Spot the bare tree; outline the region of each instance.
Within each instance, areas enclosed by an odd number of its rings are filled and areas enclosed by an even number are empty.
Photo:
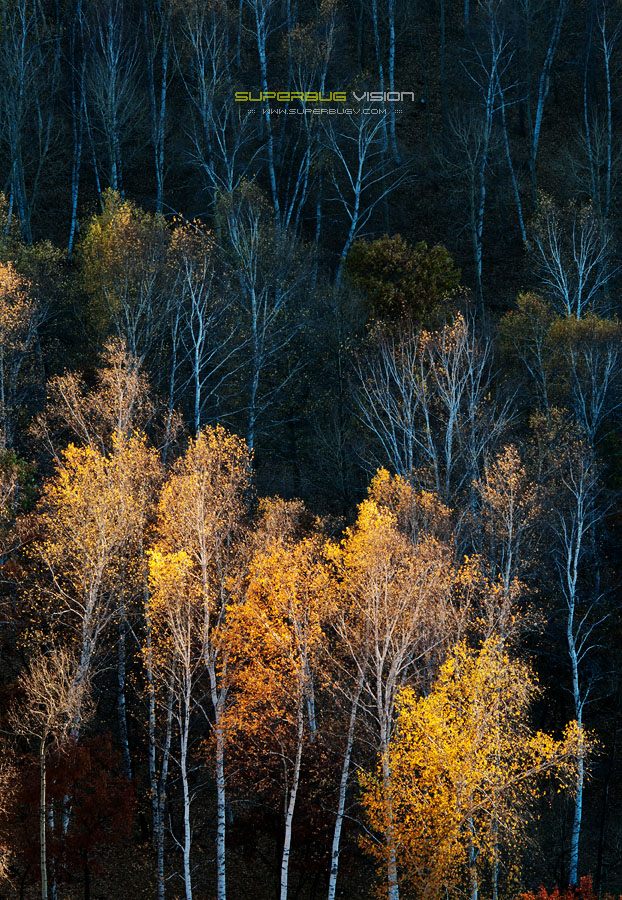
[[[22,235],[27,244],[32,242],[31,218],[43,171],[53,144],[56,98],[60,76],[61,47],[60,23],[46,13],[44,5],[34,0],[20,0],[3,5],[0,15],[0,110],[2,122],[0,137],[6,145],[9,152],[11,200],[17,207]]]
[[[294,303],[306,291],[307,271],[297,244],[292,236],[275,227],[268,215],[262,198],[251,188],[247,187],[232,196],[223,199],[223,244],[231,266],[232,288],[241,323],[240,335],[244,343],[245,373],[244,411],[248,417],[247,444],[252,451],[266,413],[278,400],[284,388],[297,374],[301,365],[296,362],[281,372],[277,368],[300,326],[300,321],[294,314]]]
[[[325,128],[325,144],[332,156],[329,174],[334,193],[325,199],[340,206],[346,218],[347,232],[339,258],[334,287],[339,288],[346,257],[355,239],[360,236],[380,203],[407,180],[408,172],[405,163],[387,170],[383,136],[386,128],[386,114],[373,115],[360,112],[339,118],[340,126],[332,122]]]
[[[605,288],[621,268],[612,264],[613,238],[608,226],[596,216],[591,206],[572,204],[567,211],[561,211],[551,199],[543,196],[540,201],[539,211],[532,232],[534,267],[544,292],[559,313],[579,319],[588,312],[606,310]]]
[[[475,120],[465,132],[464,126],[459,130],[454,129],[457,135],[463,135],[463,145],[468,163],[466,170],[470,184],[470,213],[476,295],[482,318],[484,313],[482,271],[483,235],[487,188],[486,180],[493,135],[493,126],[498,110],[502,111],[502,120],[505,125],[506,100],[504,91],[511,91],[511,86],[503,87],[503,81],[512,59],[513,55],[500,18],[498,0],[488,0],[480,5],[485,18],[486,34],[486,46],[482,49],[474,47],[472,62],[463,66],[479,97],[472,114]],[[506,154],[512,175],[513,171],[506,130],[504,126],[504,135],[506,139]]]
[[[397,473],[408,479],[422,479],[449,505],[483,473],[483,464],[506,427],[510,413],[509,401],[497,404],[490,399],[492,380],[490,341],[478,339],[473,328],[459,315],[453,323],[434,333],[416,331],[412,328],[397,336],[389,332],[380,335],[372,354],[359,360],[357,367],[359,388],[357,403],[361,419],[382,447],[384,456]]]
[[[572,141],[562,159],[565,173],[570,174],[574,188],[579,196],[588,195],[598,219],[605,219],[606,192],[614,193],[619,179],[622,160],[622,152],[609,146],[610,138],[608,121],[598,109],[594,108],[586,113],[583,124],[577,127]]]
[[[585,442],[573,441],[560,455],[554,468],[554,481],[550,492],[551,514],[549,519],[552,542],[551,552],[558,576],[558,586],[563,598],[566,639],[571,675],[571,692],[574,715],[581,729],[584,722],[584,710],[593,686],[586,670],[588,657],[593,654],[598,642],[598,630],[607,617],[602,608],[603,595],[600,589],[594,556],[594,533],[606,514],[600,487],[598,466],[592,450]],[[574,800],[574,812],[570,842],[569,883],[576,886],[578,879],[579,847],[582,823],[585,770],[584,752],[578,755]]]
[[[278,228],[281,223],[281,213],[277,172],[277,162],[270,103],[266,96],[269,92],[268,79],[268,42],[272,34],[283,27],[283,18],[276,18],[276,13],[278,6],[277,0],[243,0],[245,6],[249,12],[250,24],[246,26],[247,32],[251,34],[257,49],[259,65],[261,90],[264,96],[262,108],[265,123],[268,173],[275,219]]]
[[[524,17],[526,38],[526,63],[525,79],[527,87],[526,98],[526,108],[529,133],[529,168],[531,179],[533,207],[537,209],[538,203],[537,159],[540,143],[545,108],[550,89],[551,76],[557,51],[559,46],[563,24],[569,4],[568,0],[557,0],[552,20],[549,24],[550,29],[541,66],[537,66],[534,59],[533,35],[537,31],[536,16],[539,5],[531,0],[521,0],[520,9]],[[539,73],[537,83],[533,85],[533,75]]]
[[[197,224],[177,228],[173,236],[171,250],[175,274],[170,295],[169,313],[171,325],[171,360],[170,414],[175,401],[190,393],[192,397],[192,419],[195,436],[205,421],[208,404],[218,399],[224,384],[236,374],[236,357],[244,347],[235,339],[237,335],[231,319],[232,293],[218,264],[218,252],[214,238]]]
[[[107,173],[110,187],[123,194],[123,145],[127,140],[131,124],[135,140],[137,122],[141,108],[139,91],[140,73],[137,38],[130,37],[119,0],[111,0],[99,8],[90,29],[89,63],[86,76],[87,102],[92,114],[89,118],[90,137],[93,144],[94,160],[97,168],[93,130],[98,132],[104,144]]]
[[[166,0],[156,0],[152,3],[143,0],[143,33],[146,51],[150,116],[151,137],[156,178],[156,212],[161,212],[163,207],[165,171],[165,150],[167,134],[167,102],[169,85],[172,76],[170,66],[172,4]]]

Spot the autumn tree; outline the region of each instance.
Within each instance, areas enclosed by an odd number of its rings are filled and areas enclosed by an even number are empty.
[[[606,437],[617,418],[620,407],[620,388],[622,373],[622,356],[620,352],[620,321],[616,318],[599,315],[592,311],[584,311],[580,317],[556,312],[553,304],[537,294],[519,294],[516,303],[517,308],[507,313],[502,320],[502,340],[512,355],[520,361],[521,376],[531,384],[532,399],[546,417],[550,417],[555,409],[564,408],[589,443],[596,444]]]
[[[11,762],[3,761],[0,767],[0,883],[7,878],[13,854],[12,842],[7,833],[6,822],[9,817],[16,793],[16,774],[15,769]]]
[[[40,841],[41,900],[48,899],[46,762],[49,749],[60,749],[68,740],[71,734],[89,718],[89,676],[75,678],[79,659],[72,651],[59,647],[53,647],[50,651],[41,653],[20,677],[18,686],[23,696],[23,702],[13,713],[13,726],[18,733],[37,740],[38,744],[40,775],[39,829]]]
[[[537,565],[537,548],[536,527],[543,511],[537,486],[528,473],[517,447],[510,444],[487,462],[482,478],[476,484],[480,505],[479,518],[482,530],[480,552],[488,562],[492,584],[484,593],[488,628],[502,636],[506,637],[525,626],[516,610],[516,602],[524,588],[524,576]]]
[[[406,522],[425,522],[426,513],[439,524],[443,517],[442,505],[426,493],[417,497],[408,482],[398,476],[394,480],[382,469],[372,483],[368,498],[360,505],[356,522],[333,552],[343,598],[337,620],[340,638],[343,643],[344,676],[352,680],[346,690],[355,716],[360,705],[367,733],[382,760],[382,777],[388,789],[391,776],[385,754],[393,735],[397,696],[404,683],[425,685],[436,666],[446,640],[462,633],[469,596],[456,589],[461,578],[454,563],[452,546],[424,527],[409,532]],[[394,817],[389,810],[385,823],[388,869],[388,897],[393,900],[398,897],[397,853]],[[342,818],[347,772],[344,767],[337,818]],[[333,844],[333,868],[338,854],[338,840]],[[349,767],[350,741],[343,761]]]
[[[168,230],[162,217],[145,212],[131,201],[123,199],[117,191],[109,189],[103,194],[103,211],[91,218],[78,249],[82,286],[88,296],[87,321],[97,336],[107,337],[111,331],[120,339],[126,342],[129,352],[136,358],[144,358],[153,348],[162,320],[166,295],[166,267],[169,238]]]
[[[24,388],[27,375],[27,367],[28,357],[37,339],[38,331],[44,316],[44,310],[32,295],[30,283],[16,271],[11,263],[0,263],[0,441],[3,448],[11,447],[14,439],[16,423],[15,418],[19,411],[20,405],[24,403]]]
[[[258,547],[251,560],[244,600],[235,610],[231,637],[236,669],[234,677],[235,705],[230,714],[230,723],[245,739],[254,738],[280,757],[284,773],[283,795],[284,827],[280,872],[280,900],[287,900],[288,894],[293,821],[300,784],[302,761],[305,745],[317,736],[316,684],[321,677],[319,670],[320,653],[324,638],[323,630],[329,611],[329,583],[323,552],[324,539],[319,531],[300,535],[301,505],[275,499],[264,501],[259,529]]]
[[[75,687],[88,683],[105,633],[119,612],[119,592],[125,590],[123,576],[131,580],[131,575],[125,565],[127,547],[140,534],[149,497],[148,484],[158,476],[157,457],[142,437],[132,436],[115,455],[106,456],[94,447],[70,445],[62,454],[55,473],[47,482],[36,511],[36,522],[39,536],[29,551],[36,567],[33,595],[53,630],[64,635],[67,642],[76,647],[78,661],[74,674]],[[79,732],[79,717],[75,716],[74,737]]]
[[[397,726],[376,773],[362,777],[363,802],[371,827],[382,834],[391,819],[401,882],[425,898],[462,895],[465,878],[470,899],[477,900],[483,871],[494,865],[496,855],[502,847],[511,863],[524,837],[532,804],[542,793],[541,775],[554,773],[566,788],[571,784],[575,758],[586,743],[578,723],[570,723],[561,741],[530,728],[528,710],[536,692],[536,682],[527,665],[511,658],[494,635],[475,650],[460,642],[442,667],[429,695],[421,697],[409,686],[399,692]],[[367,842],[374,855],[391,863],[391,847]]]
[[[150,571],[156,609],[148,608],[147,615],[156,617],[154,639],[170,649],[166,671],[174,670],[176,696],[183,750],[196,697],[192,690],[199,678],[204,676],[212,713],[211,726],[214,734],[217,796],[217,887],[219,900],[226,897],[226,802],[224,718],[229,697],[230,682],[228,642],[228,612],[241,572],[241,562],[244,556],[246,503],[250,484],[250,453],[241,439],[216,426],[202,430],[173,468],[160,496],[156,543],[151,554]],[[185,799],[184,877],[187,900],[191,895],[189,794]]]
[[[153,590],[149,602],[149,618],[154,635],[150,663],[157,678],[162,680],[164,689],[172,695],[171,713],[177,725],[180,743],[178,760],[183,792],[183,876],[186,900],[193,900],[191,853],[192,829],[190,772],[192,748],[191,741],[191,727],[201,706],[202,697],[199,686],[203,669],[203,661],[207,648],[205,642],[208,636],[204,627],[204,605],[200,586],[192,578],[190,557],[183,551],[165,556],[154,550],[150,558],[150,573]]]

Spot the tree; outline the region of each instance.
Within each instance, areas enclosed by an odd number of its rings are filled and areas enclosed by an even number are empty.
[[[175,268],[175,276],[172,286],[168,315],[171,328],[171,375],[169,393],[169,415],[172,415],[174,402],[189,393],[192,397],[192,420],[195,436],[199,433],[201,426],[206,421],[209,401],[217,406],[226,382],[236,374],[236,357],[242,348],[236,339],[236,326],[231,320],[232,291],[218,263],[218,250],[213,236],[197,222],[176,227],[171,240],[171,263]],[[180,370],[186,377],[178,375]]]
[[[475,652],[460,642],[443,665],[429,694],[421,698],[412,687],[399,691],[397,728],[379,763],[377,774],[362,776],[363,802],[371,828],[384,833],[388,819],[393,823],[395,845],[404,883],[425,898],[461,895],[466,875],[471,900],[477,899],[482,867],[493,862],[501,843],[511,860],[525,834],[531,804],[541,794],[540,775],[554,773],[566,788],[571,783],[575,759],[586,743],[579,723],[570,723],[561,741],[531,728],[528,719],[529,707],[537,687],[528,666],[510,658],[498,638],[492,636]],[[367,844],[377,857],[390,859],[388,847]]]
[[[603,594],[600,583],[598,558],[596,554],[596,532],[606,513],[606,507],[602,500],[598,465],[592,448],[584,441],[573,439],[564,449],[558,448],[559,453],[551,467],[554,474],[549,495],[550,510],[549,527],[552,540],[551,555],[557,574],[557,588],[563,599],[563,614],[567,650],[570,667],[573,710],[579,728],[583,727],[585,705],[593,688],[593,681],[586,672],[586,658],[595,651],[598,629],[607,618],[602,609]],[[569,883],[576,886],[578,880],[579,849],[583,812],[585,769],[585,754],[581,748],[577,760],[574,790],[574,810],[570,842]]]
[[[275,500],[263,502],[262,519],[259,526],[259,547],[252,558],[243,603],[236,608],[230,634],[234,648],[236,704],[230,713],[230,722],[247,736],[267,731],[270,735],[269,746],[276,742],[285,775],[283,788],[284,832],[280,871],[280,900],[287,900],[293,821],[300,783],[302,761],[305,744],[315,739],[317,728],[315,685],[319,675],[320,651],[324,640],[323,629],[328,613],[329,584],[323,553],[323,538],[319,532],[299,537],[295,534],[303,511],[298,504]]]
[[[151,134],[153,149],[156,180],[156,212],[161,213],[163,208],[164,186],[166,172],[165,155],[167,132],[167,108],[168,90],[171,78],[170,64],[171,23],[173,7],[167,0],[157,0],[152,4],[146,0],[143,4],[143,25],[147,63]]]
[[[353,710],[360,702],[371,741],[383,760],[382,778],[387,791],[391,776],[385,755],[393,734],[397,696],[404,684],[419,681],[422,685],[435,666],[448,635],[459,633],[464,623],[459,593],[455,589],[459,580],[453,560],[452,547],[424,528],[408,533],[400,524],[407,507],[412,511],[405,521],[413,521],[413,508],[420,508],[421,521],[425,521],[425,507],[434,516],[435,503],[424,495],[416,499],[407,481],[398,477],[392,482],[387,472],[381,470],[372,483],[369,498],[360,505],[356,522],[333,552],[345,603],[338,619],[344,657],[350,659],[349,690]],[[387,851],[388,898],[394,900],[399,897],[397,862],[396,820],[389,808],[383,828]],[[337,816],[343,817],[343,793]],[[333,846],[333,865],[338,847]],[[341,783],[344,792],[347,771]]]
[[[154,671],[171,693],[173,701],[171,710],[178,727],[180,744],[179,763],[183,793],[183,876],[186,900],[192,900],[193,893],[192,882],[191,847],[192,838],[190,773],[191,725],[195,712],[201,710],[200,690],[197,685],[201,678],[208,634],[204,626],[205,611],[201,589],[192,578],[191,559],[184,550],[165,556],[155,548],[150,555],[150,573],[152,592],[149,602],[149,618],[153,630],[152,663]]]
[[[401,334],[381,330],[369,355],[360,359],[357,364],[359,389],[357,400],[360,417],[382,449],[383,456],[401,477],[412,479],[433,490],[443,502],[453,505],[457,499],[480,475],[484,461],[506,426],[510,410],[508,401],[495,404],[490,395],[492,382],[490,341],[479,338],[461,314],[453,322],[436,331],[415,330],[412,325]]]
[[[571,204],[567,212],[562,212],[549,197],[541,196],[540,202],[531,237],[533,248],[534,267],[544,292],[558,313],[579,319],[588,312],[607,312],[606,286],[620,269],[611,264],[612,236],[606,223],[599,220],[590,206]]]
[[[3,124],[0,136],[8,151],[11,207],[16,206],[22,236],[27,245],[32,243],[32,214],[39,190],[43,171],[54,142],[55,132],[57,94],[60,78],[62,20],[58,9],[53,13],[42,4],[31,0],[13,0],[3,6],[0,15],[0,108]]]
[[[0,263],[0,444],[4,450],[12,447],[16,424],[15,419],[20,405],[24,403],[25,372],[29,354],[37,340],[39,328],[43,320],[45,311],[32,295],[30,283],[16,271],[11,263]]]
[[[395,686],[406,680],[427,682],[444,650],[444,641],[460,633],[465,624],[469,602],[467,589],[462,599],[456,594],[452,605],[447,581],[441,588],[430,571],[430,597],[420,605],[414,598],[398,580],[400,553],[416,562],[420,542],[439,540],[437,548],[440,557],[446,552],[447,578],[451,581],[456,574],[449,560],[449,547],[442,541],[449,536],[449,511],[434,495],[424,491],[417,492],[407,480],[380,469],[370,484],[368,505],[360,507],[356,527],[347,532],[343,543],[328,550],[334,565],[332,592],[334,597],[331,624],[337,640],[326,646],[334,692],[348,716],[345,746],[341,750],[342,762],[332,842],[328,900],[336,896],[341,840],[345,817],[347,792],[355,739],[362,734],[375,747],[382,746],[393,726],[393,703]],[[394,559],[390,559],[387,552],[392,540],[400,543]],[[436,628],[436,640],[429,640],[429,627]],[[383,592],[391,604],[383,607]],[[400,590],[403,594],[403,605],[398,601]]]
[[[88,322],[98,336],[107,337],[111,329],[120,340],[125,341],[130,354],[138,360],[144,359],[153,348],[158,332],[161,327],[167,290],[167,267],[170,236],[163,218],[143,211],[132,202],[124,200],[118,192],[111,189],[104,192],[102,213],[92,217],[79,247],[80,268],[83,286],[89,298]]]
[[[552,416],[554,408],[566,410],[590,444],[597,445],[610,433],[620,407],[620,380],[622,359],[620,353],[620,322],[614,318],[607,318],[588,311],[579,318],[569,314],[556,314],[551,303],[534,294],[521,294],[517,300],[517,310],[507,313],[502,322],[503,340],[511,346],[513,354],[517,355],[535,391],[535,400],[541,412],[548,417]]]
[[[346,259],[354,242],[361,234],[381,202],[407,180],[408,173],[404,163],[392,166],[389,174],[387,170],[384,143],[387,115],[359,115],[344,116],[343,129],[332,123],[326,127],[324,143],[332,158],[329,175],[334,191],[333,196],[327,197],[327,201],[335,203],[344,212],[347,232],[338,261],[335,279],[335,289],[339,288]]]
[[[443,307],[459,287],[460,272],[455,267],[449,254],[443,246],[437,245],[429,249],[425,242],[419,242],[413,247],[399,235],[391,237],[387,236],[370,242],[363,240],[355,241],[346,258],[345,269],[354,284],[366,294],[371,320],[379,319],[387,322],[398,321],[422,323],[437,311],[443,311]]]
[[[525,78],[527,86],[525,101],[529,138],[529,170],[531,178],[533,208],[538,209],[537,161],[544,117],[544,112],[549,93],[555,57],[560,41],[564,19],[569,5],[568,0],[557,0],[556,6],[550,5],[554,15],[548,24],[550,31],[544,31],[545,38],[550,35],[544,45],[544,57],[540,66],[534,65],[532,38],[536,29],[535,14],[538,10],[538,5],[530,0],[522,0],[520,7],[525,22],[526,44],[525,52],[526,64]],[[533,85],[532,77],[538,73],[537,86]]]
[[[115,454],[105,456],[95,448],[70,446],[62,453],[55,473],[47,482],[36,511],[38,537],[29,552],[37,564],[34,591],[54,632],[62,632],[68,644],[75,646],[78,660],[73,676],[75,689],[79,694],[90,680],[102,639],[119,612],[119,597],[125,589],[123,576],[129,576],[125,566],[127,549],[141,533],[145,518],[145,504],[149,502],[148,484],[158,476],[157,457],[142,438],[133,435]],[[81,726],[78,707],[71,736],[76,737]]]
[[[300,319],[297,315],[307,290],[308,270],[295,237],[276,228],[270,219],[264,200],[252,185],[245,185],[233,196],[221,198],[222,242],[231,270],[232,288],[241,325],[239,341],[243,349],[243,411],[247,417],[246,439],[249,449],[253,450],[260,430],[267,427],[263,420],[266,414],[278,401],[284,388],[298,374],[300,362],[281,366],[293,339],[300,327]]]
[[[141,108],[139,92],[140,73],[137,36],[133,38],[125,20],[122,5],[118,0],[110,0],[95,10],[90,29],[90,41],[88,63],[86,75],[86,91],[87,105],[94,114],[88,119],[89,135],[92,145],[97,181],[99,176],[93,131],[99,132],[103,143],[109,187],[123,196],[124,176],[123,145],[128,143],[128,134],[130,122],[136,127]]]
[[[230,690],[228,638],[228,610],[236,591],[244,556],[246,500],[250,486],[250,452],[241,439],[216,426],[203,429],[175,464],[160,497],[156,540],[151,556],[150,568],[161,640],[171,648],[166,665],[168,685],[177,694],[182,760],[187,749],[191,713],[196,703],[195,683],[204,674],[213,715],[211,725],[215,740],[217,807],[217,880],[218,900],[226,900],[226,827],[225,734],[224,721]],[[184,875],[187,900],[192,896],[190,857],[190,795],[184,782]]]
[[[502,85],[502,81],[513,56],[499,15],[499,5],[495,0],[489,0],[480,4],[480,8],[486,19],[486,33],[487,45],[484,51],[474,46],[474,60],[472,66],[464,66],[467,76],[472,82],[479,97],[471,114],[471,121],[463,119],[461,127],[455,119],[454,133],[458,141],[462,140],[467,159],[466,173],[469,185],[468,194],[469,198],[470,224],[475,280],[476,298],[482,320],[484,316],[482,270],[484,221],[487,195],[487,173],[492,145],[494,120],[500,108],[505,116],[505,100]]]
[[[50,651],[40,654],[20,677],[18,684],[24,696],[23,705],[13,712],[13,726],[18,733],[36,739],[39,743],[40,789],[39,820],[40,843],[41,893],[42,900],[48,900],[48,891],[46,827],[47,808],[46,787],[46,759],[50,748],[61,749],[75,731],[78,724],[82,725],[89,717],[89,682],[87,677],[75,678],[78,659],[72,652],[64,648],[54,647]]]
[[[12,843],[5,829],[5,822],[8,818],[15,799],[16,789],[16,774],[14,766],[5,758],[0,766],[0,821],[3,825],[0,840],[0,882],[7,878],[13,854]]]
[[[529,478],[516,445],[508,445],[487,463],[483,477],[476,485],[481,504],[482,543],[481,551],[487,558],[492,571],[493,580],[498,579],[501,587],[501,603],[494,596],[494,590],[488,594],[498,609],[487,620],[504,639],[519,623],[513,609],[514,601],[522,589],[521,578],[533,563],[535,546],[534,531],[541,514],[541,505],[536,484]]]

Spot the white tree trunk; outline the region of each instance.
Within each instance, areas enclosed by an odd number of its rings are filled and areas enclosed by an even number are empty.
[[[291,842],[292,824],[299,784],[303,744],[304,718],[303,707],[301,698],[299,704],[298,716],[297,747],[292,782],[286,814],[285,825],[284,843],[282,857],[280,883],[280,900],[287,900],[288,890],[288,871],[291,848]]]
[[[183,792],[184,843],[183,848],[183,865],[185,892],[186,900],[192,900],[192,886],[190,853],[191,849],[190,796],[187,766],[187,757],[190,716],[190,697],[188,691],[184,701],[184,708],[181,726],[181,754],[180,763]]]
[[[217,900],[226,900],[226,786],[224,768],[224,749],[225,739],[223,731],[217,722],[216,729],[216,775],[217,797]]]
[[[328,893],[328,900],[335,900],[339,861],[340,843],[345,807],[346,796],[354,737],[358,706],[363,685],[364,679],[362,675],[358,679],[357,687],[351,710],[345,751],[339,788],[338,805],[334,829],[331,853],[331,864]]]

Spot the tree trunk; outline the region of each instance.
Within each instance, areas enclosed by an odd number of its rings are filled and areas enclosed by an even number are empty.
[[[41,877],[41,896],[42,900],[48,900],[47,867],[46,848],[46,755],[45,738],[41,740],[39,757],[40,759],[40,811],[39,815],[40,823],[40,855]]]
[[[358,707],[364,679],[360,675],[355,695],[351,708],[346,747],[343,763],[339,791],[337,812],[334,829],[331,853],[331,864],[328,893],[328,900],[335,900],[338,871],[340,843],[345,807],[346,793],[347,789]]]
[[[183,859],[185,894],[186,900],[192,900],[192,887],[190,858],[191,842],[190,809],[190,797],[187,767],[187,758],[190,710],[190,698],[188,694],[184,700],[183,720],[180,724],[182,729],[181,738],[181,757],[180,762],[183,792],[183,808],[184,830]]]
[[[224,749],[225,739],[223,730],[217,722],[216,727],[216,773],[217,795],[217,900],[225,900],[226,896],[226,787],[224,769]]]
[[[284,842],[281,865],[280,888],[280,900],[287,900],[288,890],[288,871],[291,848],[291,842],[292,824],[299,784],[303,744],[304,716],[302,699],[300,697],[298,713],[297,748],[292,781],[285,820],[285,827]]]
[[[126,624],[124,612],[122,610],[118,628],[119,633],[117,679],[117,706],[120,741],[121,741],[124,774],[130,781],[132,776],[127,723],[126,700]]]

